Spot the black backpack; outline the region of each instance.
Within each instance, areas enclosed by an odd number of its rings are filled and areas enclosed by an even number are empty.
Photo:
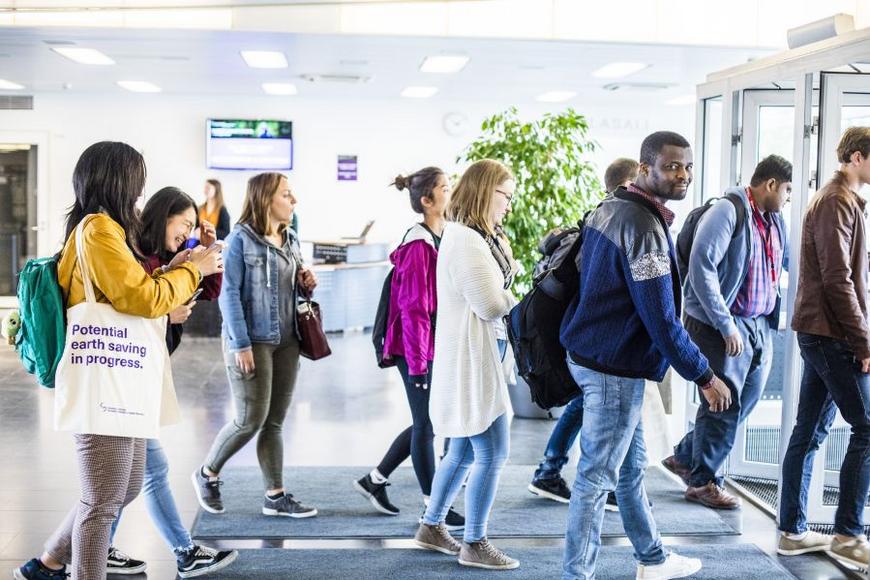
[[[384,280],[372,329],[372,339],[377,363],[380,368],[387,368],[395,366],[395,360],[391,358],[385,358],[383,353],[389,314],[389,308],[391,300],[391,286],[394,270],[394,268],[391,268]],[[437,246],[437,237],[425,224],[421,224],[433,238],[433,243]],[[408,234],[414,228],[410,228],[404,235],[399,245],[403,245]],[[435,321],[433,317],[432,324],[434,330]]]
[[[742,199],[736,193],[729,193],[722,197],[716,197],[709,200],[703,205],[692,210],[688,215],[677,237],[675,250],[680,281],[683,286],[688,275],[689,261],[692,246],[697,228],[702,216],[716,203],[723,199],[730,201],[736,209],[736,226],[732,234],[732,239],[738,235],[742,228],[745,220],[745,211]]]
[[[538,248],[544,256],[535,267],[535,275],[532,288],[509,313],[507,328],[515,359],[518,373],[529,385],[532,401],[544,410],[565,405],[581,393],[569,371],[566,359],[566,352],[559,339],[561,323],[568,306],[578,293],[579,281],[579,251],[582,241],[583,219],[576,226],[544,239]]]

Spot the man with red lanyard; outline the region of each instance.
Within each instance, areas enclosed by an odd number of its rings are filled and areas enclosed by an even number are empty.
[[[689,259],[689,267],[685,285],[685,327],[708,360],[716,375],[722,378],[732,392],[732,406],[722,412],[713,412],[702,396],[694,427],[675,448],[674,455],[662,461],[665,467],[680,476],[687,485],[686,499],[716,509],[737,509],[740,501],[725,489],[720,471],[734,444],[738,425],[745,421],[761,397],[770,372],[773,355],[773,334],[778,330],[781,303],[780,282],[784,262],[787,258],[787,233],[780,211],[791,193],[792,165],[781,157],[772,154],[758,164],[748,187],[729,188],[724,199],[705,212],[698,223]]]

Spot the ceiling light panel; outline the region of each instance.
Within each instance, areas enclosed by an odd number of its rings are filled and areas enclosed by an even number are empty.
[[[438,56],[430,56],[425,59],[420,67],[420,71],[425,73],[448,74],[458,72],[464,68],[470,60],[469,57],[460,55],[442,55]]]
[[[648,67],[648,64],[637,62],[615,62],[604,66],[593,72],[591,76],[598,78],[618,78],[627,76],[638,72]]]
[[[536,101],[543,102],[553,103],[560,102],[564,102],[576,97],[577,93],[572,91],[550,91],[545,93],[541,94],[536,97]]]
[[[287,68],[288,64],[285,56],[283,52],[273,51],[241,51],[241,56],[249,67],[254,68],[272,69]]]
[[[21,90],[25,88],[23,85],[4,79],[0,79],[0,90]]]
[[[75,47],[52,47],[51,50],[73,61],[81,64],[105,66],[108,65],[114,65],[115,61],[103,53],[95,49]]]
[[[297,94],[297,87],[291,83],[269,82],[271,83],[264,83],[261,85],[264,92],[271,95],[277,95],[284,96]]]
[[[118,81],[117,83],[120,87],[132,92],[145,93],[156,93],[161,92],[161,88],[154,84],[146,81]]]
[[[401,97],[412,98],[429,98],[436,94],[439,90],[435,87],[421,86],[408,86],[401,93]]]

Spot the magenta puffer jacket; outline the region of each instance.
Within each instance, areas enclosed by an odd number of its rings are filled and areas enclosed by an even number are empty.
[[[438,255],[433,237],[423,226],[418,224],[409,231],[403,242],[390,256],[394,269],[391,287],[390,303],[384,347],[384,356],[403,356],[407,361],[409,375],[416,376],[426,375],[434,355],[434,320],[437,309],[436,282],[435,275]]]

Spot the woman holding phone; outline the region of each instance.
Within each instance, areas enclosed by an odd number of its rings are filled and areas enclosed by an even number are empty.
[[[224,357],[231,389],[235,400],[236,417],[220,430],[202,466],[191,476],[199,503],[204,510],[217,514],[223,513],[219,474],[225,463],[256,435],[258,456],[265,492],[262,514],[269,516],[307,518],[317,515],[317,510],[300,502],[285,491],[283,480],[283,425],[295,385],[299,366],[300,342],[295,318],[299,292],[312,293],[316,285],[316,276],[302,264],[298,238],[289,226],[297,200],[285,176],[278,173],[263,173],[249,179],[241,218],[228,238],[225,253],[226,268],[219,303],[223,319]]]

